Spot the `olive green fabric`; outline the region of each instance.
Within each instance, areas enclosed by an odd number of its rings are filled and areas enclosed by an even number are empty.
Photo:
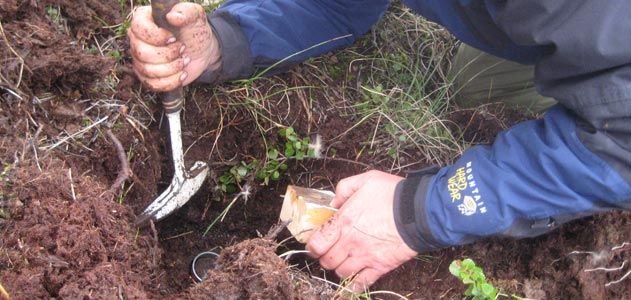
[[[472,107],[490,103],[502,102],[509,106],[527,110],[533,113],[540,113],[556,103],[554,99],[542,96],[536,90],[534,84],[534,66],[524,65],[505,60],[483,52],[467,45],[461,44],[454,59],[452,67],[448,77],[453,79],[453,89],[456,103],[463,107]]]

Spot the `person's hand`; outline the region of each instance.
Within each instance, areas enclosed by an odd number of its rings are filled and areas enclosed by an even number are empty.
[[[187,2],[183,2],[175,5],[167,15],[168,22],[173,26],[179,28],[179,35],[176,37],[168,31],[157,26],[154,22],[151,14],[152,10],[150,6],[139,7],[134,11],[130,29],[128,31],[134,70],[139,79],[147,86],[156,91],[169,91],[181,86],[187,85],[196,79],[208,68],[212,68],[218,63],[220,56],[220,49],[211,29],[202,6]]]
[[[416,256],[416,252],[407,246],[400,236],[396,227],[393,214],[393,201],[396,184],[404,178],[377,171],[371,171],[341,180],[336,189],[336,195],[331,205],[339,209],[334,217],[311,236],[307,244],[307,249],[313,257],[319,258],[321,266],[327,269],[334,270],[339,277],[353,279],[351,289],[358,292],[368,287],[383,275]]]

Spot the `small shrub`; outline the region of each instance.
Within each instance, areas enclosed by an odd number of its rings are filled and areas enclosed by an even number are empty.
[[[498,290],[493,285],[488,282],[482,269],[476,265],[474,261],[470,259],[466,259],[462,260],[455,260],[449,265],[449,272],[455,276],[468,286],[468,287],[464,294],[466,296],[472,297],[472,299],[477,300],[496,299],[498,295]]]

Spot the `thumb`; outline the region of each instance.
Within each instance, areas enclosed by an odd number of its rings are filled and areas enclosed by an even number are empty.
[[[170,24],[176,27],[183,27],[194,23],[201,16],[205,17],[204,14],[203,7],[197,4],[189,2],[182,2],[175,5],[167,15],[166,18]]]
[[[365,173],[345,178],[340,181],[336,187],[335,197],[330,204],[331,207],[339,209],[353,194],[363,186],[366,180],[370,173],[370,171]]]
[[[341,235],[341,228],[339,223],[337,217],[333,217],[319,229],[314,232],[309,239],[306,248],[311,256],[318,258],[327,253],[332,246],[338,241]]]

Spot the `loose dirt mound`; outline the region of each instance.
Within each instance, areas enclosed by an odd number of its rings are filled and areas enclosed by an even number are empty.
[[[334,293],[327,285],[310,279],[302,273],[290,269],[285,261],[276,255],[275,250],[278,245],[272,241],[260,238],[245,241],[233,246],[224,249],[215,264],[215,268],[208,272],[204,281],[190,289],[189,293],[190,299],[331,299]]]
[[[2,21],[0,56],[2,67],[1,74],[6,82],[15,83],[14,90],[21,89],[28,93],[49,92],[52,86],[67,92],[80,91],[81,94],[98,79],[111,71],[113,61],[98,54],[98,49],[93,49],[92,54],[82,48],[77,39],[88,38],[90,32],[105,25],[98,22],[99,18],[110,24],[120,21],[120,15],[116,13],[104,13],[118,10],[111,10],[112,3],[107,6],[98,1],[3,1],[0,7],[0,14]],[[46,7],[60,7],[59,19],[53,21],[46,11]],[[64,19],[68,21],[75,32],[69,36],[65,31]]]
[[[6,186],[2,193],[6,197],[19,200],[20,205],[11,210],[11,221],[3,225],[0,237],[1,265],[0,280],[11,292],[14,299],[43,299],[53,297],[68,299],[88,298],[97,299],[111,298],[115,295],[121,295],[128,299],[146,299],[151,295],[145,292],[148,278],[155,272],[161,253],[154,240],[147,236],[136,236],[136,229],[129,223],[135,216],[130,209],[113,201],[107,186],[90,176],[70,176],[72,168],[59,159],[48,159],[40,162],[41,172],[33,161],[19,163],[8,175],[7,182],[11,182],[12,186]],[[80,174],[75,168],[73,174]]]

